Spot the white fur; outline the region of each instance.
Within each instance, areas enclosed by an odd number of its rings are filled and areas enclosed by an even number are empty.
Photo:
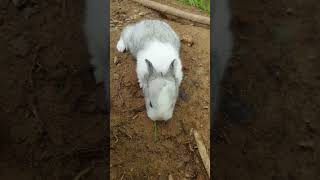
[[[158,72],[162,72],[164,74],[166,73],[169,67],[172,60],[176,59],[176,64],[175,74],[178,81],[179,86],[181,82],[183,77],[181,61],[178,53],[175,48],[173,48],[170,44],[166,43],[162,43],[157,41],[151,41],[147,46],[147,48],[142,50],[138,52],[137,57],[137,65],[136,70],[139,82],[144,84],[139,85],[142,87],[147,84],[144,81],[144,77],[148,72],[148,68],[146,62],[145,64],[145,59],[147,59],[152,63],[154,67]]]
[[[132,25],[126,26],[123,30],[120,38],[117,44],[117,50],[120,52],[124,52],[124,50],[130,50],[131,54],[136,58],[137,62],[136,70],[138,78],[139,86],[144,90],[145,101],[148,117],[152,120],[168,120],[172,118],[173,113],[178,94],[178,90],[180,86],[183,76],[181,60],[179,55],[180,49],[180,41],[178,36],[168,24],[162,21],[154,20],[144,20]],[[150,73],[147,65],[146,60],[150,61],[157,75]],[[168,72],[173,61],[174,61],[173,71]],[[151,79],[149,76],[153,74]]]
[[[148,85],[144,78],[148,72],[148,68],[146,62],[145,64],[145,59],[148,59],[153,65],[157,72],[161,72],[164,74],[166,74],[173,59],[176,59],[175,68],[175,76],[178,81],[178,89],[183,77],[181,61],[178,53],[175,48],[173,48],[170,44],[166,43],[162,43],[157,41],[153,41],[148,44],[146,49],[139,51],[137,55],[137,65],[136,69],[139,83],[140,87],[144,88]],[[163,120],[167,121],[167,120],[171,119],[173,114],[175,101],[171,100],[175,98],[170,94],[174,89],[176,85],[173,82],[167,81],[166,86],[162,88],[157,99],[153,100],[153,108],[147,108],[148,117],[152,120]],[[150,99],[146,98],[146,103],[147,107]],[[153,91],[158,91],[156,90],[150,90]]]
[[[126,48],[126,47],[122,38],[121,37],[117,44],[117,50],[120,52],[124,52]]]
[[[165,80],[153,80],[155,81],[151,82],[151,87],[147,89],[148,93],[151,93],[151,96],[146,98],[145,99],[147,110],[148,117],[153,120],[163,120],[167,121],[168,120],[172,117],[176,100],[176,94],[178,89],[173,81]],[[152,108],[147,104],[151,102],[152,102],[153,106]],[[159,95],[154,95],[154,93],[158,94]]]

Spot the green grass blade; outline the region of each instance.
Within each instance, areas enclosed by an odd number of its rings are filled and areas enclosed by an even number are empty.
[[[210,0],[178,0],[179,2],[193,6],[198,8],[208,13],[210,13]]]

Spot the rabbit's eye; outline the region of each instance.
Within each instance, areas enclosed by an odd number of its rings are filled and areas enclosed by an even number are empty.
[[[151,108],[153,107],[151,102],[151,100],[149,104]]]

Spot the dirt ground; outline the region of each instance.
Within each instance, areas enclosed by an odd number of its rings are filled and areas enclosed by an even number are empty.
[[[111,179],[160,179],[168,179],[169,174],[175,179],[207,179],[207,175],[197,151],[195,142],[193,138],[193,134],[190,134],[191,129],[196,129],[201,135],[209,152],[210,149],[210,133],[209,108],[210,96],[209,92],[210,74],[210,34],[209,27],[199,27],[195,26],[190,22],[186,22],[176,19],[167,18],[157,12],[148,9],[138,4],[128,1],[119,1],[113,0],[111,3],[110,60],[111,104],[111,140],[110,161]],[[182,49],[181,54],[184,73],[184,78],[181,88],[181,96],[178,101],[175,109],[174,116],[170,121],[162,123],[157,123],[157,142],[153,138],[153,121],[147,118],[142,91],[139,87],[136,75],[136,66],[135,61],[129,53],[118,53],[116,49],[116,44],[119,38],[120,33],[124,26],[129,23],[133,23],[145,18],[150,19],[161,19],[169,23],[180,36],[189,36],[194,44],[190,47],[187,43],[182,43]],[[167,2],[167,4],[191,11],[197,11],[192,8],[177,3],[173,5]]]
[[[316,0],[302,1],[298,0],[288,1],[263,1],[245,0],[243,1],[233,1],[232,7],[234,16],[233,29],[235,33],[235,52],[224,82],[225,90],[229,95],[238,96],[244,102],[252,106],[254,111],[249,124],[239,124],[235,118],[230,121],[223,119],[218,122],[213,132],[214,136],[212,148],[213,152],[215,177],[219,180],[271,180],[293,180],[320,179],[319,163],[320,153],[319,145],[320,137],[319,131],[320,125],[319,116],[320,96],[319,92],[320,84],[319,37],[319,29],[320,7]]]

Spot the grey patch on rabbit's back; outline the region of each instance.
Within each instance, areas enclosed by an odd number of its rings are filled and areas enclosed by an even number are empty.
[[[126,26],[123,30],[121,35],[124,39],[124,41],[128,43],[127,45],[130,50],[130,51],[135,58],[137,54],[137,53],[148,45],[149,42],[152,42],[152,40],[157,40],[164,43],[167,43],[171,44],[178,52],[180,49],[180,39],[179,37],[171,27],[165,22],[158,20],[142,20],[134,24]],[[135,35],[131,37],[131,33],[135,33]]]

